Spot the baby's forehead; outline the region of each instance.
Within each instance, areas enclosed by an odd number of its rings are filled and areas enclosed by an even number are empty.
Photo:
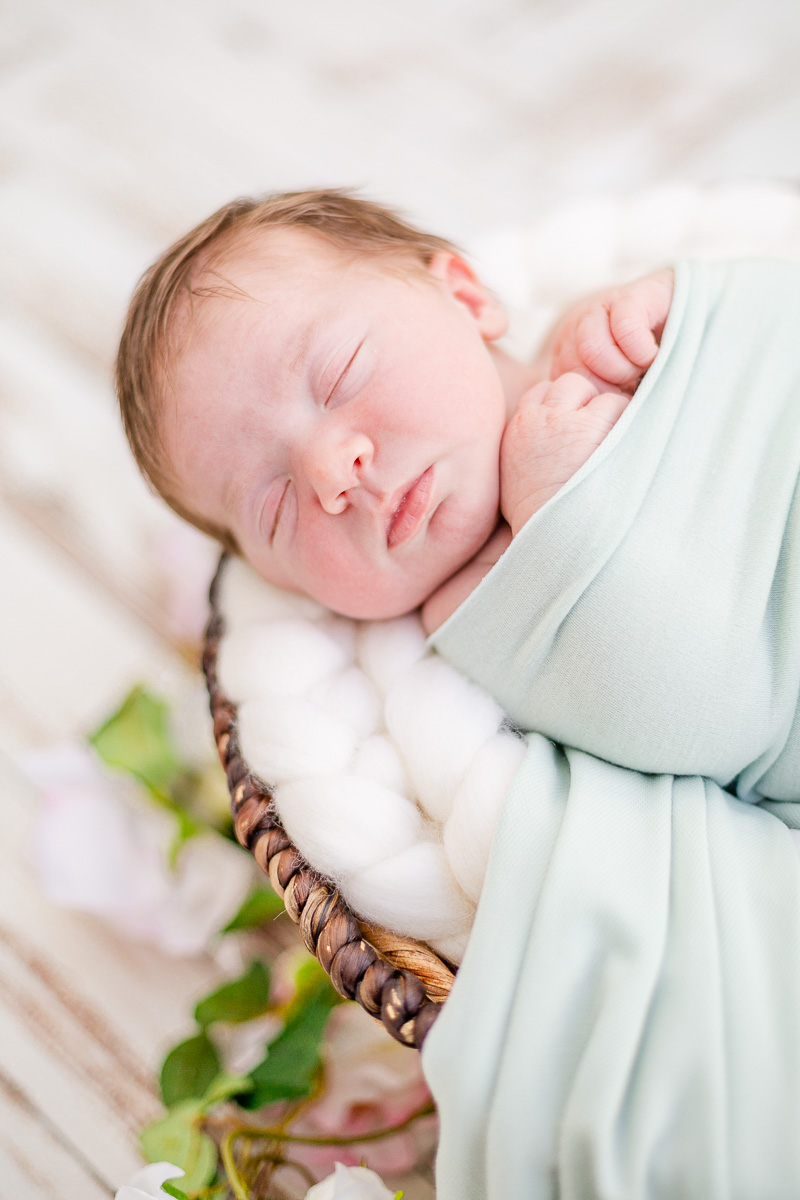
[[[278,307],[288,294],[320,293],[328,281],[332,282],[349,261],[326,239],[305,230],[265,229],[241,233],[207,249],[195,262],[182,296],[178,300],[170,317],[171,350],[179,360],[191,344],[213,333],[222,322],[247,323],[253,319],[253,305]]]
[[[214,288],[214,284],[234,283],[240,279],[298,285],[337,274],[354,263],[367,260],[368,256],[349,251],[314,231],[300,228],[263,228],[238,233],[214,248],[197,264],[192,281],[193,290]]]
[[[225,296],[226,284],[234,295],[239,287],[246,291],[248,282],[254,292],[260,287],[271,293],[281,288],[297,290],[339,285],[344,275],[352,285],[383,277],[409,279],[429,278],[426,262],[405,248],[391,249],[379,246],[360,246],[340,243],[314,230],[301,227],[274,227],[240,231],[210,251],[197,265],[192,280],[192,292]]]
[[[311,309],[324,309],[330,319],[350,301],[363,301],[365,291],[377,280],[428,276],[423,262],[394,254],[369,252],[361,248],[339,245],[312,230],[275,228],[246,231],[218,247],[198,262],[190,281],[187,299],[173,324],[174,346],[179,359],[189,344],[221,334],[220,325],[237,327],[244,332],[266,309],[286,319],[289,313],[296,313],[298,323],[306,318],[305,299]]]
[[[347,296],[357,295],[366,277],[377,270],[367,256],[338,246],[316,232],[299,229],[266,229],[245,232],[214,249],[198,260],[181,302],[174,312],[171,327],[171,353],[177,376],[196,353],[214,354],[235,346],[242,351],[261,323],[274,317],[291,343],[293,326],[303,326],[312,310],[323,311],[330,320],[340,310],[344,286]]]

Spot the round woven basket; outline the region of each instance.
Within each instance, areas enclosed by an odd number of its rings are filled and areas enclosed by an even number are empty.
[[[349,909],[338,892],[307,863],[283,829],[272,804],[272,789],[251,772],[240,751],[236,726],[237,707],[222,693],[217,680],[217,650],[225,631],[224,616],[219,608],[220,578],[228,555],[223,554],[210,588],[211,615],[205,634],[203,662],[218,753],[227,777],[236,836],[241,845],[250,851],[284,903],[289,916],[298,924],[305,946],[317,957],[338,992],[347,999],[356,1000],[372,1017],[380,1019],[392,1036],[405,1045],[420,1049],[452,986],[455,971],[423,943],[396,936],[386,929],[361,922]]]

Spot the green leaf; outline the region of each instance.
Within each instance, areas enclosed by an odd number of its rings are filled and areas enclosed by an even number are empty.
[[[188,1153],[182,1164],[186,1173],[181,1179],[181,1183],[190,1191],[196,1191],[210,1183],[216,1176],[219,1163],[219,1157],[217,1148],[213,1140],[206,1134],[200,1131],[195,1131],[189,1146]]]
[[[257,887],[246,899],[240,909],[224,928],[221,932],[226,933],[238,930],[256,927],[274,919],[284,911],[284,906],[282,901],[273,890],[261,887]]]
[[[253,1082],[249,1076],[236,1076],[223,1072],[214,1079],[201,1100],[202,1108],[204,1112],[214,1105],[233,1096],[240,1095],[253,1089]]]
[[[173,781],[181,768],[172,744],[168,726],[168,705],[140,687],[136,687],[127,695],[120,708],[89,739],[102,759],[109,765],[127,771],[145,784],[157,799],[163,800],[168,797]]]
[[[294,979],[297,995],[302,996],[308,993],[314,993],[321,989],[324,983],[329,983],[329,978],[317,958],[310,953],[306,953],[296,970]]]
[[[220,987],[197,1004],[194,1014],[196,1021],[204,1028],[214,1022],[241,1023],[264,1014],[269,1008],[270,975],[266,963],[255,959],[243,976]]]
[[[164,1181],[161,1185],[162,1190],[168,1195],[175,1198],[175,1200],[189,1200],[185,1192],[184,1192],[168,1181]],[[402,1193],[397,1194],[402,1198]],[[394,1200],[398,1200],[397,1195]]]
[[[170,1109],[167,1116],[145,1127],[140,1136],[140,1142],[144,1155],[149,1162],[168,1161],[185,1170],[185,1176],[181,1177],[182,1188],[189,1192],[198,1190],[210,1182],[215,1176],[218,1163],[217,1149],[212,1139],[199,1128],[200,1108],[198,1101],[182,1101]]]
[[[283,1030],[269,1045],[266,1058],[250,1072],[255,1089],[240,1101],[243,1108],[252,1109],[281,1099],[298,1099],[312,1093],[320,1069],[322,1037],[331,1011],[341,1000],[324,974],[295,999]]]
[[[206,827],[210,826],[224,833],[231,832],[234,842],[233,821],[230,809],[230,794],[225,773],[216,757],[202,766],[187,772],[185,786],[193,813]],[[180,788],[175,796],[180,804],[183,800]]]
[[[295,1013],[303,1010],[305,1006],[319,996],[328,996],[331,1007],[344,1002],[342,997],[335,991],[329,977],[316,957],[303,950],[303,958],[294,974],[295,994],[285,1007],[283,1013],[284,1018],[287,1023],[293,1020]]]
[[[203,1032],[175,1046],[166,1057],[161,1069],[160,1080],[161,1093],[164,1104],[169,1107],[181,1101],[203,1098],[213,1082],[220,1073],[221,1065],[216,1050],[207,1033]]]
[[[168,851],[168,863],[173,870],[177,868],[180,852],[185,843],[202,831],[202,826],[182,808],[176,806],[174,810],[177,821],[177,826]]]
[[[403,1200],[404,1193],[401,1189],[400,1191],[396,1192],[394,1198],[394,1200]]]

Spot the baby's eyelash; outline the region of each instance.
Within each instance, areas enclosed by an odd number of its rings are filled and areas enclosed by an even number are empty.
[[[285,484],[282,492],[275,512],[269,537],[269,545],[272,546],[277,532],[279,521],[289,487],[290,482],[288,479]]]
[[[364,342],[360,342],[356,348],[334,384],[325,402],[326,407],[328,405],[346,378]]]

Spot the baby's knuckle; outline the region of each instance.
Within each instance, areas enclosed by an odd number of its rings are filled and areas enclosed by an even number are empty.
[[[509,421],[507,428],[507,433],[512,433],[520,432],[527,428],[533,421],[535,412],[534,408],[529,404],[520,404]]]
[[[585,366],[592,370],[603,365],[608,351],[608,344],[605,340],[594,335],[587,335],[581,338],[580,351],[581,358]]]
[[[629,313],[619,316],[615,322],[614,330],[617,341],[629,341],[638,337],[644,328],[646,328],[646,323],[641,316]]]

